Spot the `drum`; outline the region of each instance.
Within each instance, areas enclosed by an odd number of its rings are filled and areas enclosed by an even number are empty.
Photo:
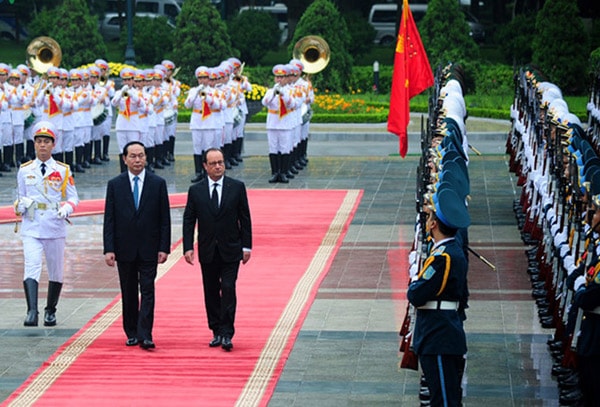
[[[235,127],[239,126],[242,122],[243,118],[243,115],[241,111],[238,107],[235,107],[234,110],[233,117],[233,121],[234,127]]]
[[[97,126],[101,124],[105,121],[108,116],[108,110],[104,105],[100,104],[96,104],[96,105],[92,107],[91,111],[93,119],[93,126]]]
[[[305,124],[311,120],[312,116],[312,110],[309,105],[304,104],[303,103],[301,107],[302,119],[302,124]]]
[[[35,116],[32,111],[31,109],[26,109],[23,114],[24,118],[24,129],[28,129],[34,122],[35,120]]]
[[[172,107],[168,107],[164,109],[164,117],[165,125],[171,125],[176,122],[177,118],[177,115],[175,111]]]

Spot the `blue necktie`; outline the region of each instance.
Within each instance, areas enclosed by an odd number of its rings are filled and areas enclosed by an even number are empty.
[[[133,195],[135,208],[138,209],[139,205],[139,191],[138,182],[139,178],[140,177],[136,176],[132,179],[134,180]]]

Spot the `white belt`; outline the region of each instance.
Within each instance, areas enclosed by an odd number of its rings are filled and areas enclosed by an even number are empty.
[[[421,306],[417,307],[418,309],[431,310],[451,310],[455,311],[458,310],[459,304],[458,302],[454,301],[430,301]]]

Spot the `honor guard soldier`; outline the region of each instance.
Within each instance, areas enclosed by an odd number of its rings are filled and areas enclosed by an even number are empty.
[[[441,182],[425,211],[427,215],[426,228],[434,243],[430,254],[418,275],[412,279],[407,292],[407,298],[417,310],[413,341],[414,350],[417,355],[429,389],[432,405],[441,406],[460,406],[462,398],[461,382],[465,364],[464,356],[467,351],[466,337],[461,316],[459,311],[462,303],[466,303],[467,283],[467,261],[462,247],[455,237],[459,229],[469,227],[470,220],[464,200],[455,191],[450,183]]]
[[[51,122],[41,121],[34,127],[34,136],[36,159],[21,165],[17,175],[17,199],[15,203],[15,214],[22,216],[21,237],[23,242],[24,262],[24,287],[27,304],[27,314],[24,326],[38,326],[38,289],[42,268],[42,255],[45,256],[49,280],[47,300],[44,317],[44,326],[56,326],[56,309],[63,283],[64,255],[68,218],[79,202],[77,191],[68,165],[55,161],[52,157],[52,151],[57,137],[55,127]]]
[[[75,142],[75,117],[74,112],[78,110],[79,106],[77,101],[75,100],[73,87],[69,85],[69,71],[63,68],[59,68],[60,82],[59,80],[60,85],[63,89],[63,97],[68,103],[63,104],[63,113],[61,145],[64,152],[64,160],[65,164],[69,165],[72,173],[78,172],[81,173],[86,172],[80,164],[76,164],[74,160]]]

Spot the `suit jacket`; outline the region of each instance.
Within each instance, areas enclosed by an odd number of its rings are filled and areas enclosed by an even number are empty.
[[[138,255],[142,261],[157,261],[158,252],[170,253],[171,237],[170,208],[166,183],[164,179],[147,171],[146,172],[138,209],[135,208],[128,172],[126,171],[108,182],[106,195],[103,232],[104,238],[104,253],[114,252],[117,261],[134,261]]]
[[[211,204],[207,177],[189,188],[187,202],[183,217],[183,247],[184,253],[189,250],[193,250],[194,227],[198,224],[198,251],[200,262],[207,263],[212,261],[217,247],[224,262],[233,262],[240,261],[243,256],[242,248],[252,248],[252,238],[250,213],[245,185],[240,181],[225,176],[223,182],[220,207],[216,211]]]

